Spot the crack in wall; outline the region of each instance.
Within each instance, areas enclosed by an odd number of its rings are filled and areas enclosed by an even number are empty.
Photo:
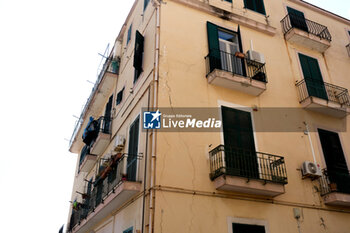
[[[189,231],[187,232],[191,233],[191,231],[194,219],[195,214],[193,208],[194,202],[194,198],[195,194],[193,194],[192,197],[192,199],[190,207],[191,214],[191,218],[189,226]]]
[[[195,177],[196,171],[194,161],[192,157],[190,152],[189,147],[185,141],[181,136],[180,134],[179,136],[180,140],[182,141],[186,148],[188,157],[189,158],[193,169],[192,168],[193,172],[192,181],[192,186],[194,190],[195,188],[195,183],[196,175]]]

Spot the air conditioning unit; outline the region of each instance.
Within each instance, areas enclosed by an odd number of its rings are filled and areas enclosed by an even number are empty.
[[[115,142],[115,146],[114,150],[116,151],[119,151],[123,149],[125,144],[125,137],[122,135],[117,135],[116,138]]]
[[[303,178],[309,178],[307,177],[314,178],[318,178],[322,176],[322,172],[318,165],[312,162],[306,161],[305,161],[302,166],[302,172]]]
[[[247,55],[249,59],[263,64],[265,63],[265,59],[263,54],[252,50],[248,50],[247,53]]]

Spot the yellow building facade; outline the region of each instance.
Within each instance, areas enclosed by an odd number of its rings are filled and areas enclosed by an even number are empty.
[[[347,129],[350,110],[349,88],[350,58],[350,21],[327,11],[300,0],[136,0],[90,95],[72,136],[70,152],[78,154],[76,171],[72,195],[72,202],[67,225],[67,232],[78,233],[159,233],[199,232],[208,233],[276,233],[313,232],[350,233],[350,134]],[[152,124],[159,119],[159,128]],[[209,127],[203,126],[207,118]],[[215,128],[216,120],[220,125]]]

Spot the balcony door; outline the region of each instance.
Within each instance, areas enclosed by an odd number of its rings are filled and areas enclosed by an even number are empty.
[[[305,17],[303,12],[299,11],[289,7],[287,7],[287,9],[290,19],[291,26],[294,28],[297,28],[304,31],[308,32],[308,29]]]
[[[328,98],[325,86],[317,59],[304,55],[299,53],[299,57],[305,82],[306,82],[307,89],[309,96],[312,96],[327,100],[328,100]]]
[[[238,35],[234,33],[230,33],[222,30],[218,30],[219,42],[221,65],[222,70],[228,71],[235,74],[243,75],[242,59],[238,58],[234,56],[236,52],[240,52],[240,48],[238,39]]]
[[[222,111],[223,129],[225,149],[225,153],[226,173],[230,175],[246,177],[253,178],[259,178],[258,164],[257,159],[251,117],[250,112],[243,111],[222,106]]]
[[[137,161],[138,148],[139,136],[139,117],[137,117],[137,118],[132,124],[130,127],[129,136],[128,156],[127,161],[127,179],[131,181],[136,181]]]
[[[350,193],[350,186],[349,188],[350,181],[350,177],[346,161],[338,133],[333,132],[321,129],[318,129],[318,132],[321,143],[324,156],[326,163],[328,176],[331,183],[337,183],[337,189],[342,192]]]

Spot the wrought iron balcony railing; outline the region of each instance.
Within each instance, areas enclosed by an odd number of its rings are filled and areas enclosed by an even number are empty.
[[[209,54],[205,57],[206,63],[206,74],[207,76],[216,69],[223,70],[234,74],[239,75],[267,83],[267,77],[266,73],[265,64],[245,58],[239,57],[234,54],[228,53],[224,51],[220,50],[211,50]]]
[[[346,47],[349,57],[350,57],[350,42]]]
[[[331,84],[314,80],[310,80],[310,81],[307,85],[307,83],[305,79],[296,83],[297,88],[298,86],[299,97],[299,101],[302,102],[311,96],[317,97],[323,99],[324,99],[335,102],[342,105],[350,106],[350,99],[348,91],[346,88],[341,87]],[[309,91],[311,91],[314,93],[309,93]]]
[[[236,148],[220,145],[209,152],[210,160],[210,178],[213,180],[218,177],[222,175],[226,175],[242,177],[250,179],[254,179],[261,180],[265,182],[271,182],[285,184],[287,183],[287,174],[285,162],[284,157],[259,152],[255,152],[248,150],[240,148]]]
[[[327,171],[327,169],[323,169],[323,176],[319,179],[321,196],[334,192],[338,192],[343,193],[350,194],[350,172],[346,170],[342,171],[341,170],[334,172],[336,171]]]
[[[322,39],[326,40],[331,41],[332,39],[331,35],[327,27],[318,23],[317,23],[295,14],[288,14],[281,20],[283,32],[285,34],[287,33],[294,28],[296,28],[304,31],[317,36]]]
[[[76,208],[72,210],[72,213],[68,227],[68,232],[72,232],[73,228],[77,225],[79,225],[82,220],[87,218],[89,214],[93,212],[108,196],[112,194],[119,185],[124,181],[130,181],[137,182],[136,174],[137,162],[143,157],[136,155],[124,154],[123,156],[109,160],[109,165],[99,170],[99,176],[95,180],[93,184],[93,189],[87,193],[86,197]],[[126,168],[126,174],[123,174],[124,164],[127,163]]]

